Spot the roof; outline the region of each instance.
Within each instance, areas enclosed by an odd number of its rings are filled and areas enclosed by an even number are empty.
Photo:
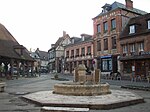
[[[131,18],[126,26],[120,36],[120,38],[125,38],[126,37],[139,35],[147,33],[150,33],[150,30],[147,30],[147,20],[150,20],[150,13],[143,15],[137,17]],[[131,25],[135,25],[136,30],[135,28],[136,32],[132,34],[129,34],[129,26]]]
[[[11,58],[25,60],[33,61],[33,59],[29,54],[28,50],[22,45],[20,45],[17,41],[5,27],[5,25],[4,27],[1,23],[0,26],[0,56]],[[16,51],[15,49],[23,49],[22,55],[19,55]]]
[[[81,36],[84,36],[84,40],[83,42],[82,38],[76,37],[71,37],[71,40],[74,40],[74,42],[69,44],[70,45],[65,46],[67,47],[76,45],[81,44],[87,42],[93,41],[92,35],[85,34],[81,34]]]
[[[127,7],[123,4],[115,1],[115,2],[110,5],[106,3],[103,7],[102,5],[102,8],[107,7],[105,6],[109,7],[109,11],[112,11],[119,8],[122,9],[130,11],[141,15],[148,13],[147,12],[134,8],[133,9],[125,8]],[[97,15],[97,16],[92,19],[94,19],[98,17],[106,14],[107,13],[109,12],[103,13],[105,12],[101,12],[101,13]]]
[[[48,61],[48,52],[44,51],[40,51],[38,48],[35,52],[40,58],[42,60]]]
[[[37,53],[33,52],[32,53],[31,51],[30,56],[35,59],[40,59],[40,58]]]
[[[61,38],[60,36],[59,39],[55,42],[57,43],[53,44],[52,43],[53,47],[52,47],[47,51],[51,51],[51,50],[56,48],[61,45],[64,40],[68,37],[70,38],[71,37],[67,34],[64,34]]]

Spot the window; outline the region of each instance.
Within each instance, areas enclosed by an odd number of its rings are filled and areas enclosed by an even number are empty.
[[[148,27],[149,30],[150,28],[150,20],[147,21]]]
[[[104,39],[104,50],[108,50],[108,39],[106,39],[108,38]]]
[[[90,54],[91,52],[91,46],[88,46],[87,49],[87,53]]]
[[[133,53],[135,52],[135,44],[130,44],[130,52]]]
[[[66,56],[68,59],[69,55],[69,51],[66,51]]]
[[[111,21],[111,28],[112,30],[116,28],[116,21],[117,20],[113,19]]]
[[[140,42],[139,44],[138,42],[138,51],[144,51],[144,42]]]
[[[103,25],[104,27],[104,32],[107,32],[108,30],[108,23],[106,22],[105,21]]]
[[[84,56],[85,56],[85,48],[82,48],[81,51],[81,55]]]
[[[123,49],[123,53],[127,53],[128,52],[127,45],[123,45],[122,47]]]
[[[130,30],[129,34],[135,33],[135,25],[132,25],[128,28],[130,28]]]
[[[116,36],[115,36],[113,37],[112,38],[112,49],[116,49],[117,44],[116,43]]]
[[[71,50],[71,57],[74,57],[74,50]]]
[[[99,39],[97,42],[97,51],[101,51],[101,41]]]
[[[102,59],[102,71],[111,71],[112,69],[112,58],[107,58],[109,59]]]
[[[80,56],[79,55],[79,49],[76,49],[76,57]]]
[[[98,24],[97,27],[97,33],[100,33],[101,31],[100,24]]]

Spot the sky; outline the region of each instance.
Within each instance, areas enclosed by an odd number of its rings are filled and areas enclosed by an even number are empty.
[[[19,43],[19,44],[24,45],[29,51],[31,48],[32,52],[38,48],[43,51],[47,51],[51,48],[51,44],[55,44],[59,37],[62,37],[64,30],[71,37],[75,36],[79,38],[81,34],[84,33],[92,35],[93,33],[93,23],[92,18],[93,18],[103,11],[101,7],[106,3],[111,4],[116,1],[114,0],[0,0],[0,23],[3,24]],[[149,4],[150,4],[150,0],[132,0],[133,2],[133,7],[139,9],[143,10],[149,13],[150,9]],[[125,4],[125,0],[115,0],[118,2]]]

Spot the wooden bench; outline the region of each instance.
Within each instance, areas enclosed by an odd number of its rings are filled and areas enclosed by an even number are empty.
[[[4,92],[4,89],[6,85],[4,82],[0,82],[0,92]]]
[[[67,107],[49,107],[45,106],[41,108],[41,112],[89,112],[89,108],[81,108]]]

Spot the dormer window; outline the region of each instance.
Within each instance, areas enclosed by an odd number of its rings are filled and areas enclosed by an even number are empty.
[[[74,44],[74,39],[73,40],[72,38],[71,43]]]
[[[135,25],[130,25],[129,28],[129,34],[131,34],[135,33]]]
[[[85,39],[84,35],[83,37],[82,35],[82,41],[86,40]]]
[[[148,29],[150,29],[150,20],[147,21]]]

